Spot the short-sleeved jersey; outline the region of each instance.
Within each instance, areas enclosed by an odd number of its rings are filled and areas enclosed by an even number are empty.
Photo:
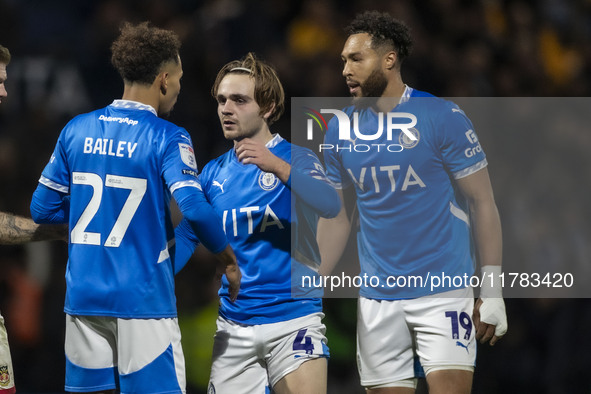
[[[169,207],[171,192],[182,187],[193,187],[200,192],[197,176],[197,168],[190,137],[186,130],[158,117],[153,107],[130,101],[116,99],[112,104],[102,109],[75,117],[62,130],[53,154],[42,174],[40,184],[70,195],[69,226],[70,230],[69,257],[66,273],[67,288],[64,312],[74,315],[99,315],[126,318],[159,318],[176,316],[172,251],[174,236]]]
[[[219,294],[221,301],[219,314],[226,319],[245,324],[265,324],[288,320],[321,311],[321,299],[317,297],[292,297],[292,262],[291,249],[293,220],[301,220],[297,225],[300,245],[314,245],[310,247],[303,247],[296,251],[302,264],[295,260],[293,266],[304,268],[311,276],[315,272],[307,266],[311,262],[320,263],[315,239],[317,218],[310,208],[298,200],[291,192],[274,174],[263,172],[254,164],[242,164],[237,159],[233,148],[226,153],[206,165],[199,177],[205,195],[221,219],[228,239],[236,255],[242,274],[241,288],[237,299],[233,304],[229,298],[227,281],[224,276]],[[276,134],[266,145],[274,155],[293,165],[297,162],[298,169],[312,176],[325,178],[324,172],[318,170],[320,164],[317,158],[310,150],[290,144]]]
[[[340,148],[325,151],[325,163],[329,179],[340,189],[353,184],[356,191],[360,222],[358,244],[361,274],[379,278],[379,286],[360,288],[360,294],[366,298],[383,299],[413,298],[457,288],[452,284],[444,283],[432,291],[430,287],[432,275],[453,277],[473,274],[474,267],[468,216],[465,202],[454,186],[454,179],[465,177],[485,167],[487,162],[470,121],[459,107],[453,103],[407,87],[401,101],[391,112],[394,116],[377,113],[374,109],[349,107],[343,111],[351,118],[352,138],[356,137],[353,127],[365,135],[375,135],[382,125],[382,133],[377,140],[339,140],[337,120],[333,118],[330,123],[324,141]],[[388,124],[411,124],[414,119],[408,113],[416,117],[416,125],[405,132],[400,128],[390,127],[392,135],[388,136]],[[358,123],[354,123],[354,112],[358,112]],[[409,133],[415,136],[415,141],[409,137]]]

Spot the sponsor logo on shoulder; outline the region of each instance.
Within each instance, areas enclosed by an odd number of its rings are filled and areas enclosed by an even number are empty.
[[[474,144],[478,142],[478,139],[475,133],[472,129],[470,129],[465,132],[466,137],[470,143]]]
[[[185,169],[183,169],[182,172],[185,175],[190,175],[195,177],[198,178],[198,174],[197,171]]]
[[[475,146],[466,149],[464,153],[466,157],[470,158],[479,153],[482,152],[482,148],[475,133],[472,129],[470,129],[465,132],[465,135],[469,142]]]

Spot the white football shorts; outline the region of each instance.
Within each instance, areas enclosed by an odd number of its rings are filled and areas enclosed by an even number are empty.
[[[15,392],[13,368],[12,363],[6,328],[5,327],[3,318],[0,314],[0,394],[11,394]]]
[[[65,353],[66,357],[66,391],[75,392],[89,392],[120,388],[120,393],[184,393],[186,389],[184,356],[182,351],[180,331],[177,318],[147,319],[127,319],[99,316],[76,316],[66,315]]]
[[[321,357],[330,357],[325,336],[326,327],[321,323],[324,313],[316,313],[287,321],[257,325],[246,325],[227,320],[221,317],[217,318],[217,329],[214,340],[213,359],[208,394],[233,393],[263,394],[268,392],[281,378],[294,371],[303,363],[309,360]]]
[[[474,370],[476,355],[475,329],[472,320],[474,301],[472,288],[465,288],[440,294],[405,300],[378,300],[361,297],[358,302],[357,345],[358,366],[362,387],[408,387],[408,380],[418,376],[415,361],[417,355],[426,374],[434,370],[451,369]]]

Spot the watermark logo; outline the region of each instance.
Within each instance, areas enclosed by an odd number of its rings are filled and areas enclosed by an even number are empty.
[[[314,130],[319,128],[321,132],[327,132],[328,124],[323,114],[332,114],[338,126],[338,141],[350,141],[351,144],[339,145],[324,143],[319,145],[319,152],[328,150],[364,152],[377,151],[401,152],[405,148],[411,148],[417,145],[419,140],[419,134],[416,128],[417,119],[414,114],[405,112],[375,113],[376,118],[370,121],[378,130],[368,130],[368,125],[364,120],[360,120],[360,112],[354,112],[350,115],[341,110],[323,108],[318,111],[308,107],[304,107],[305,113],[308,117],[306,137],[308,141],[312,141],[314,137]],[[396,141],[396,143],[377,143],[378,139],[383,141],[384,134],[388,142]]]
[[[328,128],[327,123],[322,114],[331,113],[337,118],[339,132],[338,133],[340,140],[354,140],[375,141],[382,137],[384,130],[384,123],[386,123],[386,130],[387,140],[392,141],[393,130],[400,130],[410,141],[417,141],[418,139],[411,129],[415,127],[417,123],[417,119],[415,115],[407,112],[392,112],[385,114],[386,122],[384,122],[384,112],[377,113],[378,119],[377,118],[378,129],[372,134],[366,134],[360,131],[359,122],[359,112],[353,112],[353,127],[351,127],[351,122],[350,118],[345,112],[335,109],[320,109],[320,113],[310,108],[306,108],[306,114],[313,118],[308,120],[307,125],[307,140],[313,140],[313,119],[319,125],[322,131]],[[408,121],[401,123],[394,121],[399,119]],[[351,129],[356,137],[352,139]]]
[[[308,107],[304,107],[306,111],[305,114],[312,118],[307,120],[307,139],[312,141],[313,137],[314,120],[322,132],[326,132],[328,126],[326,121],[322,115],[318,112],[313,109]]]

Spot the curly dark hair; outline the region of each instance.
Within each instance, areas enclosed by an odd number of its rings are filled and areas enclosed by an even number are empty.
[[[11,57],[10,51],[5,47],[1,45],[0,46],[0,63],[7,65],[10,63]]]
[[[229,62],[219,71],[211,90],[212,97],[216,98],[218,89],[221,82],[226,75],[232,73],[243,74],[251,76],[255,80],[254,99],[260,107],[260,115],[266,114],[275,104],[273,112],[267,120],[269,126],[279,119],[284,111],[285,105],[285,96],[283,87],[276,72],[272,66],[258,59],[254,53],[250,52],[241,59]]]
[[[111,47],[112,54],[111,61],[114,66],[126,83],[152,84],[164,64],[172,61],[179,64],[179,52],[181,44],[179,39],[175,32],[150,26],[148,21],[135,25],[125,22],[120,29],[120,35],[113,43]]]
[[[358,14],[352,22],[346,27],[345,31],[349,36],[354,34],[365,33],[369,34],[372,38],[372,48],[376,50],[385,47],[392,49],[396,52],[400,63],[410,54],[413,44],[409,29],[403,22],[396,19],[387,13],[375,11],[365,11],[364,13]]]

